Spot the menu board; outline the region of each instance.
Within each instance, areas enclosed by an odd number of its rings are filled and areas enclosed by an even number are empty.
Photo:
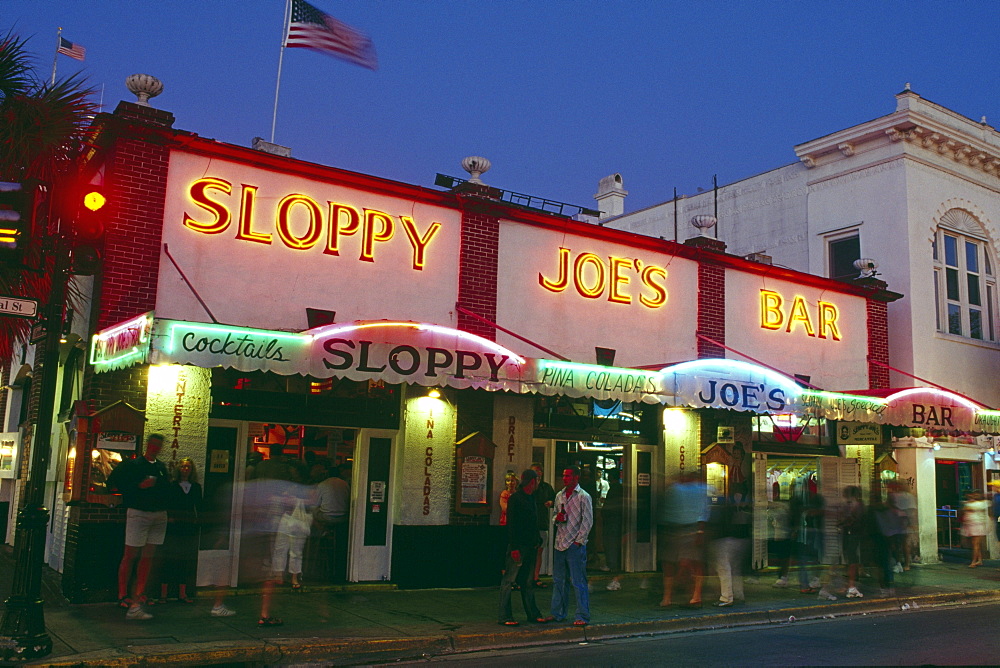
[[[468,456],[463,458],[461,473],[461,504],[487,504],[488,464],[486,458],[481,456]]]

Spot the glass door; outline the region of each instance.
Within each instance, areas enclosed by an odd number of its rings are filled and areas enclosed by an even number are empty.
[[[247,423],[238,421],[212,419],[209,424],[203,479],[202,530],[200,539],[197,585],[236,586],[238,578],[238,562],[241,534],[243,484],[247,446]]]

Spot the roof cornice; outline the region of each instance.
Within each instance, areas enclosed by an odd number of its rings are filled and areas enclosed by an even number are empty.
[[[900,108],[892,114],[795,146],[795,153],[808,169],[852,156],[859,150],[881,144],[900,143],[917,150],[930,151],[994,177],[1000,177],[1000,133],[984,122],[977,123],[949,110],[924,100],[912,92],[900,93]]]

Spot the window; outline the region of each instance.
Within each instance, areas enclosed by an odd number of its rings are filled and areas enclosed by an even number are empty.
[[[996,285],[990,247],[980,224],[970,213],[960,209],[952,209],[944,214],[932,244],[934,264],[934,291],[937,309],[936,318],[938,330],[977,340],[996,341],[995,305]]]
[[[849,236],[844,236],[828,240],[828,260],[829,276],[836,280],[850,281],[860,275],[853,263],[861,257],[859,236],[856,230]]]

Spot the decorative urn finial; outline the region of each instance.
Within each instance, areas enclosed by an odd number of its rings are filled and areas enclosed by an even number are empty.
[[[144,106],[149,106],[149,99],[162,93],[163,89],[163,83],[158,79],[150,75],[142,74],[134,74],[126,78],[126,85],[131,92],[137,96],[137,104]]]
[[[717,224],[717,218],[714,216],[706,214],[701,214],[693,216],[690,221],[691,225],[698,229],[702,236],[707,236],[709,230]]]
[[[483,157],[477,156],[470,156],[465,158],[461,161],[461,165],[464,170],[470,173],[470,177],[467,182],[477,184],[484,184],[480,176],[491,168],[491,164],[489,160]]]
[[[878,264],[874,259],[868,258],[861,258],[854,261],[853,265],[861,274],[856,278],[873,278],[878,274],[877,270]]]

